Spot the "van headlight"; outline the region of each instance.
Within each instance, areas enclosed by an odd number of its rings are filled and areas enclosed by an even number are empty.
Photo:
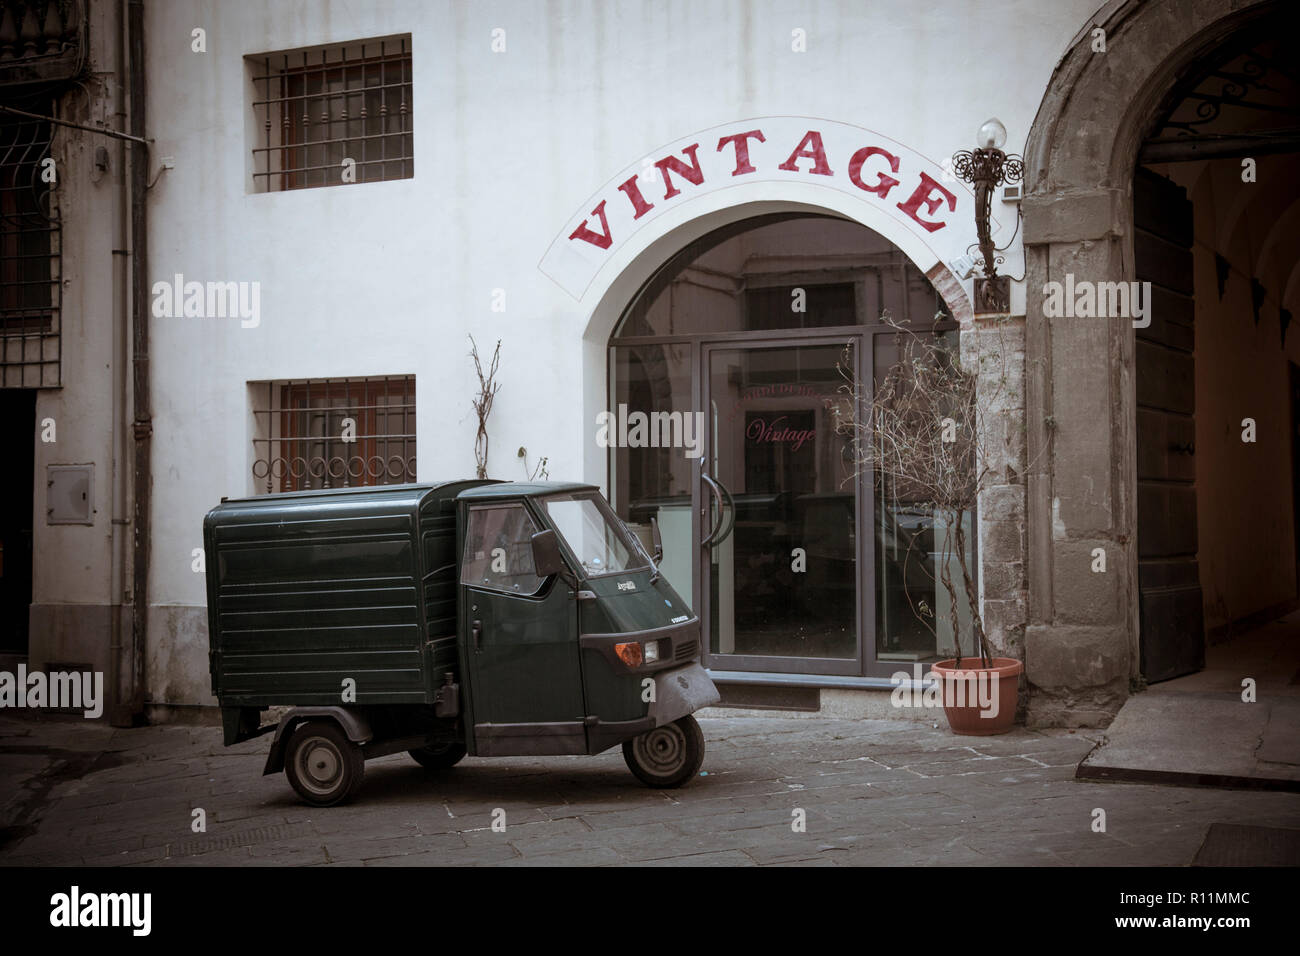
[[[657,662],[660,658],[658,641],[645,642],[644,649],[644,660],[646,664]]]

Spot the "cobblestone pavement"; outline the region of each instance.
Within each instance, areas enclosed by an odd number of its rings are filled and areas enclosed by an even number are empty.
[[[467,759],[450,772],[432,776],[403,754],[367,762],[365,786],[352,804],[322,810],[301,805],[282,774],[261,777],[268,737],[225,749],[219,727],[165,726],[126,730],[74,721],[5,718],[0,730],[0,865],[743,865],[1182,865],[1190,863],[1214,822],[1300,828],[1300,795],[1074,781],[1074,768],[1099,739],[1097,733],[1017,731],[994,738],[957,738],[942,725],[896,720],[713,718],[701,720],[707,742],[704,774],[679,791],[656,791],[640,786],[626,769],[618,749],[596,757]],[[196,808],[206,815],[206,833],[190,829]],[[1093,830],[1096,807],[1105,810],[1105,833]],[[491,828],[497,808],[505,811],[505,832]],[[796,830],[802,809],[807,830]]]

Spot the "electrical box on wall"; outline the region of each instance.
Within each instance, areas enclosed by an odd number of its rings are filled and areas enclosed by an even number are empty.
[[[93,525],[93,464],[47,465],[47,485],[46,508],[47,524],[80,524]]]
[[[974,275],[978,267],[975,257],[969,254],[965,254],[955,259],[949,264],[959,279],[966,279]]]
[[[1002,201],[1010,203],[1015,202],[1020,202],[1023,197],[1023,183],[1014,183],[1012,184],[1004,184],[1002,192]]]

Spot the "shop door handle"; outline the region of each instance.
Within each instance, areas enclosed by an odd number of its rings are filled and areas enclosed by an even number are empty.
[[[705,472],[701,472],[701,477],[709,486],[711,495],[718,509],[719,523],[701,542],[701,547],[710,548],[722,543],[729,535],[734,528],[735,516],[735,506],[734,499],[728,490],[721,483]],[[731,512],[728,516],[728,505]],[[706,507],[705,514],[710,510]]]
[[[472,622],[471,632],[474,649],[476,653],[480,651],[481,636],[482,630],[482,625],[480,620],[476,620]]]

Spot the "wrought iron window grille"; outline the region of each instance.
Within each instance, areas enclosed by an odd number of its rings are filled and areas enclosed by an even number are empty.
[[[20,118],[0,112],[0,388],[28,388],[55,387],[61,385],[61,227],[53,178],[48,174],[53,128],[48,121]],[[47,99],[33,108],[47,112],[51,106]]]
[[[252,148],[254,192],[265,192],[410,178],[414,177],[411,40],[409,35],[325,47],[265,54],[247,58],[252,74],[257,135],[262,142]]]
[[[343,487],[397,484],[416,482],[416,431],[415,380],[413,376],[278,381],[250,383],[254,423],[252,476],[257,494]]]

